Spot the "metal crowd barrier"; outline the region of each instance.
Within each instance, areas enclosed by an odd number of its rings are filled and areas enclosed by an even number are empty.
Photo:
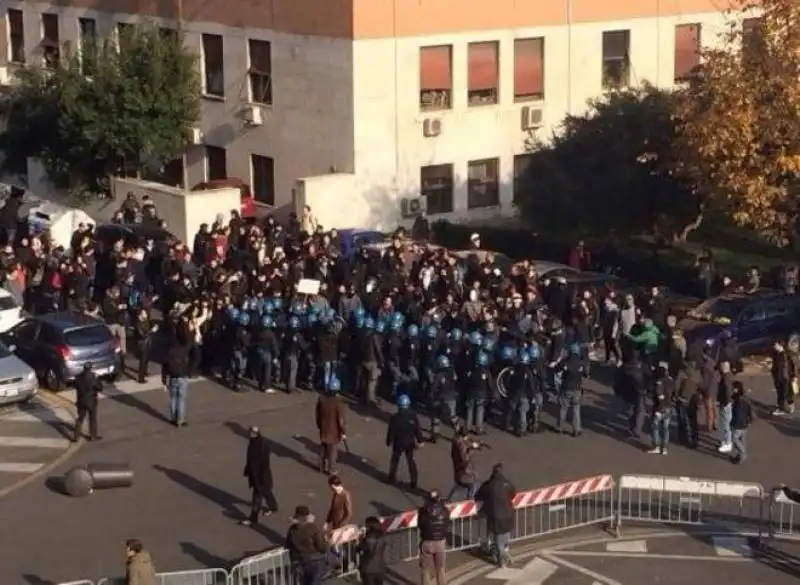
[[[623,475],[617,484],[610,475],[601,475],[519,493],[514,498],[515,524],[510,540],[516,541],[594,525],[602,525],[620,536],[623,523],[641,523],[720,527],[756,531],[760,536],[766,523],[770,535],[780,539],[800,537],[800,508],[781,493],[767,503],[764,488],[760,484],[687,478],[641,475]],[[300,579],[288,551],[281,547],[242,560],[229,570],[215,569],[162,573],[157,576],[157,585],[299,585]],[[489,535],[479,504],[472,500],[449,505],[450,524],[447,536],[447,551],[468,550],[482,546]],[[418,557],[420,544],[416,509],[381,520],[386,533],[389,563],[412,560]],[[361,532],[357,526],[351,525],[335,531],[331,538],[332,550],[329,557],[336,569],[333,574],[344,576],[358,572],[357,547]],[[96,585],[122,585],[125,579],[101,579]],[[82,580],[60,585],[94,585],[90,580]]]
[[[671,477],[640,475],[623,475],[618,482],[618,499],[615,531],[619,536],[623,522],[650,523],[682,525],[709,525],[734,528],[756,529],[761,535],[764,503],[764,490],[760,484],[696,479],[684,477]]]

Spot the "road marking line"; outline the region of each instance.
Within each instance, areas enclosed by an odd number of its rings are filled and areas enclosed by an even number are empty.
[[[626,541],[610,542],[606,544],[606,551],[611,552],[640,553],[647,553],[647,544],[645,540],[634,540],[630,541]]]
[[[655,560],[703,561],[730,562],[751,562],[750,558],[743,556],[730,556],[724,557],[696,555],[672,554],[636,553],[624,553],[593,551],[577,551],[553,549],[548,555],[552,554],[558,561],[563,557],[567,557],[608,558],[633,559],[645,558]],[[800,559],[789,564],[795,563],[800,564]]]
[[[7,413],[0,416],[0,421],[10,422],[33,423],[74,423],[74,416],[65,407],[52,408],[42,405],[32,409]]]
[[[748,539],[736,536],[732,537],[722,536],[716,536],[711,538],[716,554],[720,557],[753,557],[753,551],[749,544]]]
[[[592,579],[602,585],[623,585],[618,581],[614,580],[601,574],[576,564],[555,556],[549,555],[542,555],[542,557],[560,566],[574,571]]]
[[[45,438],[18,436],[0,436],[0,447],[21,448],[25,448],[29,447],[36,448],[51,448],[59,449],[69,446],[70,441],[62,438]]]
[[[491,579],[503,580],[512,585],[541,585],[560,568],[556,565],[543,559],[536,557],[525,565],[523,568],[500,568],[486,575],[486,578]]]
[[[0,462],[0,473],[33,473],[42,468],[44,464],[38,463],[7,463]]]

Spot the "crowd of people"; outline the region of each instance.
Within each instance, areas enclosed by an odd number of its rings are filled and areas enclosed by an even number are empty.
[[[701,440],[699,414],[703,412],[706,431],[721,451],[740,464],[747,457],[746,432],[753,419],[753,409],[736,374],[742,363],[733,337],[716,346],[686,342],[676,317],[656,287],[638,297],[612,290],[577,289],[561,278],[541,278],[528,260],[501,270],[491,253],[482,252],[479,233],[471,238],[472,249],[462,256],[424,241],[410,240],[400,228],[384,246],[355,246],[335,230],[326,230],[292,214],[286,226],[270,218],[250,223],[233,210],[229,219],[202,225],[190,246],[178,241],[100,242],[91,225],[79,225],[68,248],[55,246],[46,234],[28,234],[3,221],[6,244],[0,255],[0,280],[20,290],[26,310],[34,313],[61,310],[88,312],[102,318],[121,341],[123,371],[128,348],[137,357],[136,379],[145,383],[154,344],[164,344],[163,381],[170,393],[170,418],[177,427],[186,426],[188,379],[200,373],[242,391],[252,386],[263,393],[319,391],[320,470],[328,474],[334,494],[341,492],[335,470],[338,446],[346,439],[345,410],[337,395],[347,392],[369,406],[391,400],[399,407],[388,426],[386,442],[392,453],[387,480],[396,483],[399,460],[406,458],[412,488],[418,483],[414,452],[423,441],[436,441],[445,435],[442,426],[452,427],[454,486],[447,498],[431,491],[420,516],[426,579],[440,583],[447,501],[460,495],[484,502],[492,520],[496,562],[506,562],[513,487],[497,466],[488,482],[479,485],[470,459],[489,423],[520,436],[541,431],[541,412],[550,398],[558,404],[556,432],[582,435],[583,384],[593,367],[615,366],[614,390],[630,408],[629,432],[640,438],[650,418],[650,452],[667,454],[673,420],[677,420],[679,440],[696,449]],[[286,542],[303,567],[308,585],[316,584],[328,547],[321,544],[308,510],[300,506]],[[244,523],[255,524],[262,512],[277,510],[259,430],[253,428],[245,473],[253,491],[252,512]],[[772,367],[780,412],[791,412],[800,356],[798,349],[777,342]],[[380,584],[379,524],[369,518],[362,546],[364,581]],[[131,195],[124,201],[113,221],[162,225],[153,201],[138,201]],[[591,254],[581,243],[568,258],[583,269]],[[78,394],[96,394],[99,388],[90,378]]]

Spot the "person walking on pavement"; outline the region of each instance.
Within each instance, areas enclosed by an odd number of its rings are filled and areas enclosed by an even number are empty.
[[[472,500],[478,487],[477,476],[472,461],[473,453],[480,448],[480,444],[471,438],[466,427],[462,425],[456,429],[456,436],[452,443],[451,454],[454,476],[454,484],[447,498],[448,502],[453,501],[456,496],[462,494],[468,500]]]
[[[425,503],[418,511],[418,525],[420,536],[420,557],[421,585],[446,585],[446,571],[445,562],[446,540],[449,524],[449,511],[438,490],[434,490],[429,493]]]
[[[92,363],[85,363],[82,372],[75,378],[76,396],[77,416],[72,442],[78,442],[82,435],[84,423],[88,416],[89,432],[89,441],[96,441],[101,439],[98,433],[98,421],[97,417],[98,399],[98,395],[102,390],[102,384],[92,372]]]
[[[494,561],[501,567],[507,566],[510,562],[509,545],[511,533],[514,528],[515,507],[512,503],[517,491],[513,484],[504,476],[502,464],[496,464],[489,479],[480,486],[474,499],[482,504],[481,513],[486,517],[489,540],[494,557]]]
[[[732,445],[731,454],[731,460],[733,463],[740,464],[744,462],[747,456],[747,443],[746,439],[748,427],[754,422],[754,410],[750,401],[747,397],[743,384],[739,381],[734,381],[733,386],[731,428]]]
[[[357,550],[360,581],[362,585],[383,585],[387,569],[386,554],[387,545],[384,536],[384,532],[379,519],[370,515],[365,521],[363,534],[357,546]]]
[[[162,369],[162,382],[165,386],[170,396],[170,421],[177,427],[186,426],[186,405],[189,377],[189,345],[173,341]]]
[[[253,426],[249,430],[249,442],[246,457],[246,463],[243,475],[247,478],[252,494],[250,516],[240,523],[245,526],[252,526],[257,525],[261,514],[268,515],[278,510],[278,505],[273,492],[273,478],[271,468],[271,449],[268,442],[262,435],[258,427]]]
[[[391,485],[397,483],[397,470],[401,456],[405,457],[410,477],[410,489],[416,489],[418,482],[418,471],[415,459],[415,449],[422,445],[423,439],[420,424],[417,416],[411,408],[411,402],[409,397],[404,394],[398,397],[398,411],[391,416],[388,426],[386,438],[386,446],[392,449],[389,470],[388,481]]]
[[[149,552],[144,549],[140,540],[136,539],[128,539],[125,544],[126,546],[126,570],[125,585],[156,585],[156,571]]]
[[[328,546],[322,530],[315,523],[315,519],[307,506],[301,505],[296,507],[292,525],[287,532],[285,547],[289,552],[291,560],[298,567],[300,575],[300,585],[320,585],[327,570],[327,560]]]
[[[344,486],[340,478],[335,475],[331,475],[328,480],[328,484],[331,490],[332,494],[330,505],[323,528],[324,532],[328,533],[338,529],[350,523],[353,513],[353,504],[351,494]]]
[[[316,408],[316,425],[319,432],[319,471],[326,474],[332,474],[337,460],[337,451],[339,443],[346,440],[345,410],[338,395],[341,383],[337,377],[332,377],[330,381],[326,392],[319,397]]]
[[[140,384],[146,384],[152,343],[152,335],[155,331],[155,327],[150,320],[147,309],[142,308],[138,311],[136,321],[134,325],[134,338],[138,361],[137,375],[137,379]]]

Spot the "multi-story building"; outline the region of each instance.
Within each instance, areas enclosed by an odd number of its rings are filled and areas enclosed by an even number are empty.
[[[176,180],[192,185],[210,179],[237,177],[249,182],[258,201],[280,206],[297,197],[308,202],[326,225],[392,224],[424,205],[432,218],[481,217],[512,214],[516,184],[527,163],[526,142],[532,134],[546,138],[567,113],[578,113],[605,89],[634,85],[646,80],[659,86],[674,86],[698,63],[698,47],[713,44],[727,24],[727,0],[224,0],[67,0],[56,2],[2,0],[7,63],[12,64],[51,56],[65,40],[78,44],[89,35],[106,35],[145,16],[164,26],[183,29],[186,44],[196,51],[203,85],[202,112],[193,143],[172,170]]]

